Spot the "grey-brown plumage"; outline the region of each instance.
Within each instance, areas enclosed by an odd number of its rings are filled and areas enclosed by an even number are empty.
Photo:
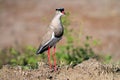
[[[56,9],[56,13],[54,17],[47,30],[45,34],[42,38],[40,45],[36,53],[37,54],[43,53],[44,51],[48,50],[48,47],[52,48],[51,47],[53,46],[61,39],[64,32],[64,30],[63,26],[61,22],[61,16],[64,15],[64,8],[58,8],[60,9]]]

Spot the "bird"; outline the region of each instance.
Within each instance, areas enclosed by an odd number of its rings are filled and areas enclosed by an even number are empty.
[[[38,49],[37,48],[36,54],[41,54],[46,51],[48,51],[48,55],[47,53],[49,66],[51,69],[52,66],[50,60],[50,48],[54,47],[53,48],[53,52],[52,56],[54,61],[54,70],[56,70],[56,60],[55,55],[56,47],[56,43],[60,41],[61,40],[64,33],[64,27],[63,27],[61,18],[64,14],[65,16],[64,8],[57,8],[55,14],[55,15],[52,20],[50,24],[46,30],[45,34],[43,36]]]

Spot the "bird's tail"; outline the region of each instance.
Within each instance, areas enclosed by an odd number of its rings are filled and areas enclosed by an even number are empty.
[[[37,55],[43,53],[41,51],[41,47],[40,45],[36,52]]]
[[[48,46],[47,45],[43,46],[41,44],[36,52],[36,54],[40,54],[48,50]],[[51,45],[50,49],[52,47]]]

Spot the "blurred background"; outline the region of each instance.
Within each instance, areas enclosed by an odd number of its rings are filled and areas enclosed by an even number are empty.
[[[120,0],[0,0],[0,50],[12,47],[17,48],[19,48],[23,46],[30,45],[36,48],[39,46],[40,40],[44,31],[49,24],[55,13],[55,9],[60,7],[64,7],[65,8],[65,12],[69,12],[69,17],[70,23],[69,27],[72,31],[71,33],[74,38],[75,45],[77,46],[78,44],[77,45],[78,41],[80,44],[81,40],[76,39],[80,37],[83,41],[85,36],[91,36],[96,40],[97,40],[98,45],[97,46],[92,49],[94,49],[96,53],[103,54],[108,54],[112,56],[114,61],[119,61],[120,55]],[[59,45],[65,43],[65,39],[63,36],[63,39],[57,44]]]

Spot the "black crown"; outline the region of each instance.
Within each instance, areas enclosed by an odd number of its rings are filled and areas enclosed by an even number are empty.
[[[56,10],[56,11],[60,11],[60,12],[64,11],[64,8],[59,8],[57,9]]]

